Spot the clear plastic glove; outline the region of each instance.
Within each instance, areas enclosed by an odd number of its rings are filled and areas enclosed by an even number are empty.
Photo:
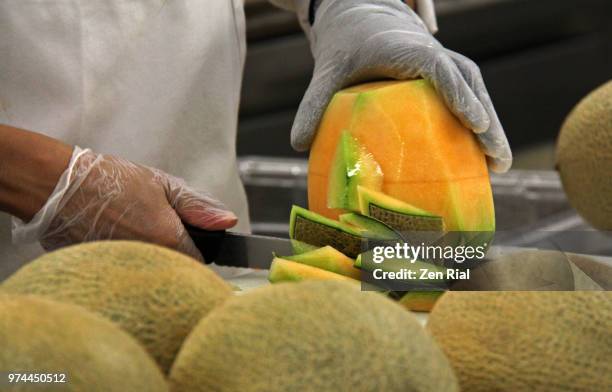
[[[187,233],[182,221],[203,229],[218,230],[230,228],[236,224],[237,217],[209,195],[191,189],[181,180],[156,169],[145,167],[117,157],[98,154],[75,147],[69,166],[61,177],[54,191],[44,206],[29,223],[14,222],[13,237],[15,243],[38,239],[46,250],[50,250],[80,242],[110,239],[139,240],[158,244],[178,250],[200,260],[202,256]]]
[[[405,4],[397,0],[323,0],[316,11],[314,25],[305,29],[309,37],[315,62],[313,77],[300,106],[292,128],[291,143],[296,150],[305,150],[310,147],[321,117],[334,93],[343,88],[361,82],[387,78],[403,80],[421,77],[430,81],[452,111],[464,125],[475,132],[488,158],[489,165],[494,171],[505,172],[511,167],[512,159],[510,147],[485,86],[478,66],[468,58],[444,48],[430,33],[417,14]],[[294,9],[300,14],[306,12],[308,0],[296,0]],[[300,18],[304,27],[303,14]]]

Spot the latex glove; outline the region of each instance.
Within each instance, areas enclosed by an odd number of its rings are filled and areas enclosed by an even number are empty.
[[[412,79],[421,77],[430,81],[452,111],[464,125],[475,132],[489,161],[489,166],[496,172],[506,172],[513,162],[510,147],[485,86],[478,66],[471,60],[442,46],[428,31],[421,19],[405,4],[398,0],[323,0],[316,10],[313,27],[305,26],[315,61],[314,74],[297,113],[291,132],[291,144],[297,150],[302,151],[310,147],[321,117],[334,93],[345,87],[366,81],[381,79]],[[295,8],[304,27],[304,12],[308,12],[307,0],[295,0]]]
[[[158,244],[178,250],[200,260],[202,256],[187,233],[182,221],[203,229],[218,230],[230,228],[237,222],[236,216],[224,208],[221,203],[205,193],[195,191],[186,185],[184,181],[156,169],[145,167],[114,156],[97,154],[76,147],[69,165],[45,205],[27,225],[17,220],[12,231],[15,243],[38,239],[46,250],[50,250],[80,242],[110,239],[139,240]]]

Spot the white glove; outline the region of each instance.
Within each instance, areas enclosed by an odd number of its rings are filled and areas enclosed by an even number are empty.
[[[310,147],[321,117],[334,93],[345,87],[362,82],[380,79],[412,79],[421,77],[430,81],[452,111],[464,125],[475,132],[488,158],[489,165],[494,171],[505,172],[511,167],[512,154],[506,137],[485,86],[478,66],[468,58],[444,48],[431,34],[415,12],[399,0],[323,0],[315,11],[313,26],[307,26],[310,0],[294,0],[294,7],[309,38],[315,62],[314,74],[297,113],[291,132],[291,143],[296,150],[305,150]]]
[[[62,175],[55,189],[43,207],[29,223],[25,224],[17,219],[13,221],[13,242],[22,242],[39,240],[45,249],[50,250],[79,242],[110,239],[139,240],[155,243],[175,249],[202,261],[202,256],[187,233],[182,221],[203,229],[214,230],[228,229],[236,224],[238,218],[210,195],[190,189],[183,180],[171,176],[157,169],[145,167],[117,157],[98,154],[75,147],[69,166]]]

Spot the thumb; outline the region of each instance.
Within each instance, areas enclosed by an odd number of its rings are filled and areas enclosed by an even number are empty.
[[[169,195],[169,201],[171,205],[182,220],[190,225],[203,229],[210,230],[223,230],[231,228],[237,223],[238,219],[235,214],[230,211],[220,202],[207,193],[194,190],[183,183],[173,188]]]
[[[309,149],[315,136],[316,130],[328,104],[331,100],[334,93],[341,87],[339,79],[330,75],[333,68],[329,68],[327,72],[321,72],[316,70],[308,88],[299,106],[291,131],[291,145],[297,151],[305,151]]]

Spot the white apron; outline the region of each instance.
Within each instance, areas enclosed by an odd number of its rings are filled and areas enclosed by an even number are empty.
[[[39,132],[102,153],[115,154],[142,164],[152,166],[184,179],[194,187],[209,191],[236,213],[240,220],[235,230],[247,231],[249,227],[246,198],[237,172],[235,144],[240,87],[245,51],[243,0],[0,0],[0,123]],[[43,250],[37,245],[11,245],[9,216],[0,213],[0,279],[17,266],[30,260]]]

